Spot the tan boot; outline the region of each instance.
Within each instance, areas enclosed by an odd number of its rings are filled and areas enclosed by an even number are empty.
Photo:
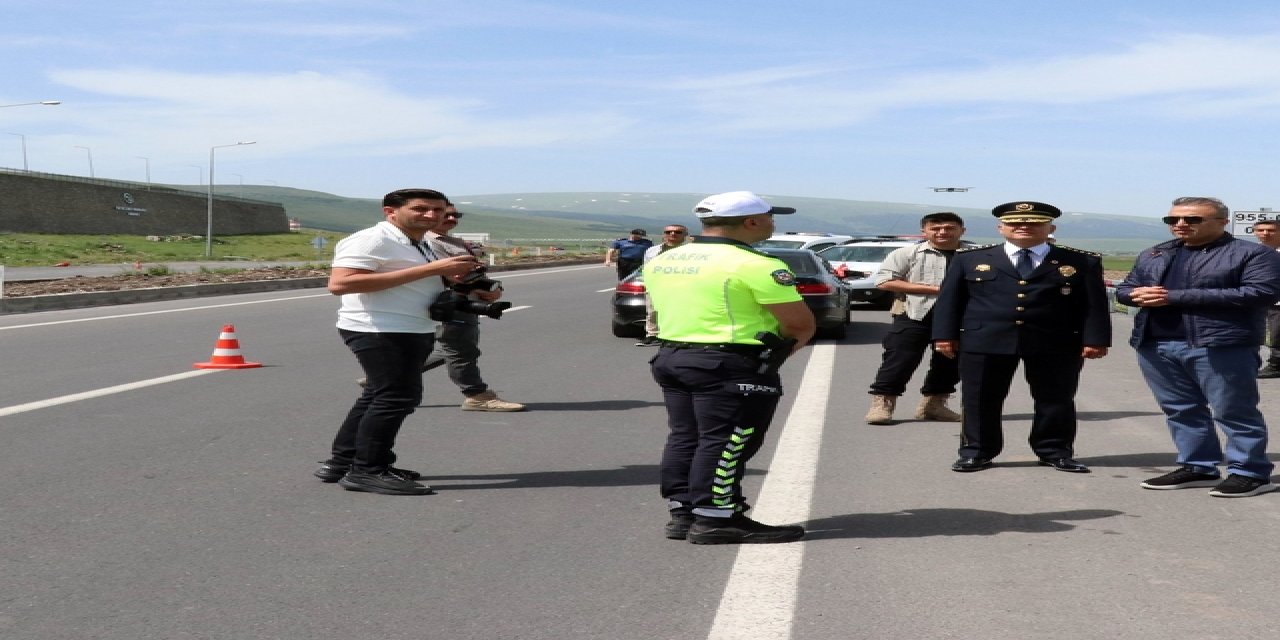
[[[503,400],[497,396],[495,392],[488,390],[479,394],[468,396],[461,405],[461,409],[465,411],[513,412],[524,411],[525,405],[518,403]]]
[[[945,405],[950,395],[943,394],[923,396],[915,414],[915,418],[921,420],[929,420],[947,422],[958,422],[962,421],[962,415],[952,410]]]
[[[895,408],[897,397],[884,395],[871,395],[872,400],[871,406],[865,418],[866,424],[879,425],[893,424],[892,415]]]

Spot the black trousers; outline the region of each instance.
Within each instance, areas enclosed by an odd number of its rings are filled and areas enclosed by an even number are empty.
[[[962,351],[959,355],[963,414],[960,457],[995,458],[1003,449],[1002,410],[1015,372],[1021,361],[1034,405],[1034,413],[1028,441],[1033,451],[1041,458],[1072,457],[1077,424],[1074,400],[1084,359],[1079,353],[1065,353],[1034,355],[983,354]]]
[[[339,330],[341,337],[357,358],[365,373],[366,383],[360,396],[349,411],[333,440],[331,463],[344,465],[351,464],[354,470],[362,472],[378,472],[393,464],[397,458],[392,450],[403,421],[420,403],[423,395],[422,366],[433,347],[433,334],[399,333],[371,333]]]
[[[913,320],[905,314],[893,316],[891,327],[882,340],[883,352],[881,365],[870,388],[870,393],[878,395],[901,396],[931,344],[931,317],[927,316],[921,321]],[[960,378],[957,360],[933,351],[925,378],[920,391],[922,395],[948,395],[954,393]]]
[[[643,265],[643,259],[628,259],[618,258],[616,262],[616,267],[619,281],[621,280]]]
[[[778,374],[757,374],[759,361],[746,355],[700,349],[678,349],[663,347],[651,361],[652,375],[662,388],[670,430],[661,460],[660,492],[672,506],[692,509],[695,514],[711,517],[728,517],[747,508],[741,485],[747,463],[761,447],[782,392]]]

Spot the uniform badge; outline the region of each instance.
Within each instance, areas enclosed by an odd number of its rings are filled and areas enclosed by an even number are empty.
[[[771,276],[779,285],[788,286],[795,286],[795,276],[790,271],[783,269],[772,272]]]
[[[1062,287],[1061,288],[1061,294],[1065,296],[1066,295],[1070,295],[1073,289],[1069,286],[1064,286]]]
[[[974,267],[975,271],[981,271],[983,272],[991,270],[991,266],[987,264],[979,264]]]
[[[1067,265],[1057,268],[1060,274],[1065,277],[1069,277],[1077,273],[1077,270],[1073,266]]]

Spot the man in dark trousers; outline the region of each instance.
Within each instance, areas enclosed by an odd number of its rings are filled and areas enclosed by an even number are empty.
[[[992,209],[1005,242],[958,253],[949,268],[934,308],[933,335],[936,350],[948,357],[959,357],[963,409],[962,442],[953,471],[971,472],[989,468],[1003,447],[1002,408],[1017,367],[1021,363],[1035,403],[1029,441],[1041,464],[1066,472],[1087,473],[1089,468],[1073,459],[1076,418],[1074,398],[1084,360],[1106,356],[1111,340],[1109,308],[1100,258],[1095,254],[1047,242],[1056,227],[1050,223],[1062,214],[1058,207],[1038,202],[1025,201],[1002,204]]]

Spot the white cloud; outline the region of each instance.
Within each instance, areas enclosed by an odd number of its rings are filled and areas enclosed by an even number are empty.
[[[784,67],[682,80],[673,86],[730,129],[817,129],[848,126],[891,112],[908,109],[1000,108],[1008,115],[1022,115],[1027,110],[1069,106],[1123,104],[1129,110],[1172,117],[1219,117],[1259,113],[1274,108],[1280,95],[1280,37],[1242,38],[1177,34],[1150,39],[1116,52],[1068,56],[1030,62],[1011,57],[1005,62],[982,69],[912,73],[886,79],[868,77],[865,67],[853,74],[813,67]]]
[[[587,110],[517,117],[490,116],[482,101],[412,96],[368,75],[303,72],[284,74],[200,74],[137,69],[109,70],[65,70],[52,74],[56,82],[77,90],[112,98],[76,115],[81,131],[75,138],[130,138],[171,149],[197,149],[236,140],[255,139],[262,143],[260,153],[275,155],[304,152],[321,154],[388,155],[409,152],[540,145],[572,140],[589,140],[612,136],[628,125],[629,119],[611,113]]]

